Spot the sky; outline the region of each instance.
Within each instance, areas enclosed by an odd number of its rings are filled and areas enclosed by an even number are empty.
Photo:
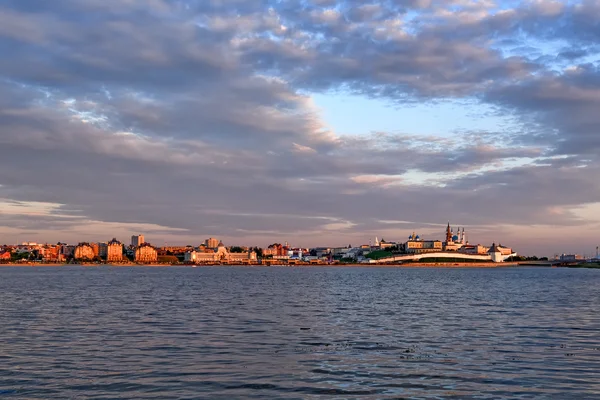
[[[198,244],[211,235],[230,245],[264,245],[285,241],[298,246],[360,245],[376,237],[402,242],[414,231],[424,238],[443,239],[446,223],[466,228],[471,243],[501,243],[524,255],[593,254],[600,243],[600,51],[600,0],[553,1],[433,0],[52,0],[5,0],[0,3],[0,189],[0,243],[104,241],[143,233],[152,244]]]

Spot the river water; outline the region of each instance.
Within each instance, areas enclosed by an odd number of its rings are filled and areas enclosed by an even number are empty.
[[[109,399],[364,398],[425,398],[600,399],[600,270],[541,268],[457,269],[235,267],[167,268],[83,267],[0,267],[0,398],[55,399],[66,398]]]

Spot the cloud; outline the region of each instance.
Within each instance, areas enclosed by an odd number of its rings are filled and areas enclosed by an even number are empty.
[[[4,202],[0,238],[7,242],[21,231],[33,235],[33,220],[44,224],[37,230],[51,241],[110,236],[109,232],[148,231],[156,241],[197,242],[211,234],[236,243],[261,244],[285,240],[305,245],[358,243],[385,232],[386,240],[424,226],[435,234],[435,224],[449,220],[477,228],[482,241],[496,240],[497,226],[507,229],[505,242],[511,245],[509,227],[590,226],[578,211],[598,201],[595,179],[598,173],[600,84],[596,23],[600,8],[596,2],[527,1],[509,8],[490,1],[299,1],[273,2],[166,0],[140,1],[94,0],[8,1],[0,5],[0,51],[7,56],[0,61],[0,195]],[[514,129],[471,129],[467,120],[453,136],[436,132],[426,136],[414,134],[402,120],[397,132],[373,132],[360,135],[341,135],[313,102],[312,95],[334,92],[384,100],[391,105],[456,100],[475,113],[487,106],[517,122]],[[550,251],[550,244],[528,240],[526,246],[533,251]],[[37,204],[42,214],[24,214],[24,204]],[[411,226],[390,224],[385,221],[415,221]],[[347,115],[350,120],[377,116]],[[581,248],[592,243],[581,235]]]

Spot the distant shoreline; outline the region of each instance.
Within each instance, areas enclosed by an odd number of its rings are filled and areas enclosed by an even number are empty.
[[[417,263],[395,264],[344,264],[284,265],[232,265],[210,264],[197,265],[145,264],[71,264],[49,263],[9,263],[5,264],[0,264],[0,267],[63,267],[70,266],[95,267],[99,268],[106,267],[162,267],[167,268],[178,267],[195,268],[210,267],[246,267],[250,268],[255,267],[262,267],[269,268],[274,267],[303,268],[309,268],[320,267],[329,268],[333,267],[342,268],[346,267],[353,268],[451,268],[494,268],[517,267],[520,265],[514,263]]]

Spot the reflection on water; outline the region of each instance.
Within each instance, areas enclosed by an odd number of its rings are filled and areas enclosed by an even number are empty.
[[[0,397],[37,399],[60,398],[298,398],[569,398],[573,399],[600,398],[600,270],[530,268],[525,269],[268,268],[230,267],[200,268],[116,268],[104,267],[14,268],[0,268]]]

